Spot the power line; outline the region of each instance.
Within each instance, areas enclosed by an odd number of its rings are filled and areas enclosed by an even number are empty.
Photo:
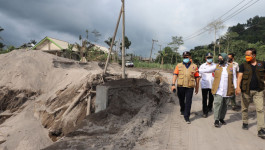
[[[224,19],[220,21],[224,22],[230,19],[240,13],[245,10],[259,1],[260,0],[257,0],[251,4],[249,3],[252,2],[254,0],[249,1],[248,3],[241,7],[231,14]],[[185,39],[183,40],[185,41],[189,40],[198,36],[208,31],[207,29],[204,29],[208,26],[205,26],[202,31],[197,34],[190,37],[188,37]],[[240,3],[243,2],[242,0]],[[239,5],[238,3],[237,7]],[[235,8],[234,6],[233,8]],[[249,4],[251,5],[248,5]]]
[[[238,12],[231,16],[230,14],[231,17],[228,18],[228,17],[224,19],[223,18],[223,22],[224,22],[232,18],[238,14],[245,10],[259,1],[260,0],[257,0],[248,6],[244,8]]]
[[[213,21],[216,21],[218,20],[230,12],[234,9],[245,1],[246,0],[243,0],[240,2],[232,8],[225,13],[219,17],[217,17],[219,18]],[[200,29],[194,33],[184,38],[186,38],[186,39],[194,36],[195,34],[200,33],[200,32],[205,30],[208,25],[206,25],[206,26]]]

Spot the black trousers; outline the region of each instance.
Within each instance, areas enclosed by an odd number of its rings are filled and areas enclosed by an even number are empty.
[[[202,106],[203,112],[204,114],[208,114],[209,110],[212,110],[213,106],[213,102],[214,100],[213,96],[211,92],[211,89],[202,89]],[[207,105],[207,97],[209,94],[209,100]]]
[[[178,92],[177,94],[179,99],[180,109],[181,112],[184,112],[184,116],[185,120],[189,119],[190,115],[190,112],[192,103],[192,99],[194,88],[178,87],[177,88]]]

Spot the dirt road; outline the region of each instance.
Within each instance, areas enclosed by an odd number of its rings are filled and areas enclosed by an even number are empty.
[[[242,130],[241,111],[233,111],[230,107],[225,118],[227,125],[224,125],[219,128],[215,128],[213,125],[214,122],[213,113],[209,114],[208,118],[203,118],[202,115],[201,93],[199,91],[198,95],[193,94],[193,101],[190,120],[191,120],[191,124],[186,124],[184,120],[183,116],[180,115],[180,109],[176,95],[172,94],[172,99],[174,99],[175,103],[168,103],[162,108],[153,125],[153,126],[143,133],[139,139],[134,149],[161,150],[174,150],[178,149],[189,150],[210,150],[214,149],[219,150],[265,150],[265,140],[261,139],[257,137],[256,119],[256,115],[252,105],[252,109],[249,114],[249,131]],[[167,77],[169,84],[171,83],[172,75],[169,73],[163,73],[163,75]],[[240,103],[240,97],[237,97],[238,106]]]

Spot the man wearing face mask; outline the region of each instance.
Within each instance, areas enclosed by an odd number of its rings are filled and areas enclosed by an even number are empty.
[[[206,118],[208,117],[208,112],[210,112],[212,111],[213,103],[214,98],[213,97],[212,92],[211,94],[212,85],[214,78],[214,73],[201,73],[200,74],[201,70],[206,70],[208,68],[212,67],[216,68],[216,64],[213,63],[213,54],[211,53],[207,53],[205,57],[206,62],[202,64],[199,68],[199,72],[201,81],[202,98],[202,103],[203,117]],[[208,106],[207,103],[207,95],[209,97]]]
[[[230,65],[231,63],[236,71],[237,76],[238,76],[239,68],[239,67],[238,63],[234,61],[234,55],[235,57],[234,53],[229,53],[228,56],[228,61]],[[231,104],[232,110],[236,110],[237,108],[236,101],[236,97],[234,94],[231,99]]]
[[[222,125],[226,125],[226,123],[224,120],[227,110],[227,106],[230,101],[231,98],[234,94],[236,86],[236,70],[234,69],[232,64],[228,64],[227,61],[228,61],[228,57],[226,53],[220,53],[218,59],[218,65],[216,65],[216,68],[212,67],[202,70],[200,70],[200,73],[214,72],[214,79],[211,92],[214,96],[214,120],[215,118],[214,126],[216,127],[220,127],[220,122]]]
[[[263,95],[264,85],[265,65],[263,61],[256,60],[256,50],[253,48],[248,48],[245,52],[246,62],[240,65],[239,70],[237,86],[236,92],[237,96],[242,90],[242,103],[241,101],[242,117],[243,123],[242,127],[244,130],[248,130],[248,108],[250,103],[253,101],[256,107],[257,119],[257,126],[258,136],[264,139],[265,137],[265,133],[264,116],[263,103],[264,93]]]
[[[176,90],[175,84],[177,79],[177,94],[179,99],[181,115],[184,115],[184,118],[187,124],[190,124],[190,118],[189,120],[191,107],[192,102],[192,98],[194,89],[195,87],[195,94],[199,93],[198,92],[199,84],[199,75],[197,65],[196,65],[190,61],[191,57],[191,53],[186,51],[186,52],[183,53],[183,63],[178,63],[174,71],[173,77],[172,86],[171,90],[174,91]]]

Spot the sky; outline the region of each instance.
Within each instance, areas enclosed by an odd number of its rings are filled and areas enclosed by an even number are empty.
[[[255,16],[265,16],[265,0],[180,0],[125,0],[125,34],[132,43],[130,47],[126,52],[131,53],[145,57],[149,57],[152,44],[152,39],[159,41],[155,42],[152,57],[155,57],[160,48],[161,44],[163,49],[170,42],[172,36],[181,36],[184,38],[184,44],[180,47],[179,52],[188,51],[197,46],[209,44],[214,40],[214,34],[207,32],[189,40],[185,40],[188,36],[192,35],[211,22],[224,15],[221,19],[228,17],[242,7],[242,12],[241,12],[224,22],[225,28],[218,33],[218,36],[224,35],[228,27],[241,23],[246,23],[247,20]],[[0,37],[4,39],[3,44],[10,45],[19,46],[32,40],[36,40],[38,42],[42,39],[47,36],[66,41],[72,43],[79,42],[79,36],[86,37],[86,30],[89,30],[89,40],[95,43],[95,38],[91,32],[95,30],[99,31],[101,35],[99,39],[96,43],[100,45],[109,47],[103,42],[113,35],[121,6],[121,0],[80,0],[76,1],[72,0],[0,0],[0,26],[5,29],[0,33]],[[121,39],[122,31],[121,20],[116,39],[117,40]],[[246,6],[250,6],[247,9],[243,10]]]

